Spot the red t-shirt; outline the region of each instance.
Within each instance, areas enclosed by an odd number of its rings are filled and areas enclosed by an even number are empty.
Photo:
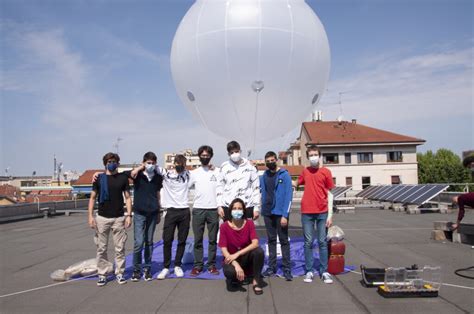
[[[330,170],[324,167],[320,168],[307,167],[303,171],[298,180],[298,185],[305,185],[305,188],[301,203],[301,213],[306,214],[313,214],[324,213],[328,211],[328,201],[327,199],[328,191],[335,187],[332,178]]]
[[[256,233],[255,226],[252,220],[246,220],[245,224],[242,229],[238,230],[232,229],[228,222],[223,223],[220,227],[219,243],[218,244],[220,248],[226,247],[229,253],[232,254],[236,253],[237,251],[245,248],[251,243],[253,239],[259,239]]]

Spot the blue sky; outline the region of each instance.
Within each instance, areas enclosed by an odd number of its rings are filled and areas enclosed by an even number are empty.
[[[97,0],[42,1],[2,0],[0,5],[1,69],[0,93],[0,170],[9,167],[12,175],[52,174],[53,153],[63,162],[66,170],[82,170],[99,167],[102,154],[112,150],[116,138],[121,136],[120,151],[122,162],[138,162],[145,151],[152,150],[159,155],[188,148],[196,149],[200,144],[211,144],[216,152],[216,162],[221,163],[226,158],[225,147],[227,140],[212,134],[194,120],[178,98],[171,78],[169,60],[172,40],[178,24],[194,1],[174,0],[163,1]],[[340,115],[339,92],[348,92],[342,95],[342,115],[348,120],[355,118],[363,124],[424,139],[428,142],[420,147],[421,151],[449,148],[457,153],[474,148],[473,59],[473,2],[456,0],[366,1],[306,1],[318,15],[326,29],[331,49],[331,73],[327,92],[317,106],[323,112],[324,120],[334,120]],[[254,157],[261,157],[268,150],[284,150],[299,134],[299,125],[284,138],[258,145]]]

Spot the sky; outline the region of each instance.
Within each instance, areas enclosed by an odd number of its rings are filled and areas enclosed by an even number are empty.
[[[1,0],[0,5],[0,74],[0,176],[8,169],[8,175],[53,175],[53,155],[64,164],[64,170],[82,171],[102,167],[101,159],[106,152],[115,150],[114,144],[120,137],[119,150],[122,163],[140,162],[144,152],[151,150],[157,154],[161,164],[164,152],[178,152],[188,148],[196,150],[203,143],[214,147],[216,164],[227,159],[225,147],[228,140],[212,133],[194,119],[178,98],[171,75],[169,62],[172,41],[179,23],[194,1],[176,0],[47,0]],[[324,121],[336,120],[341,114],[345,120],[357,119],[358,123],[427,140],[418,150],[422,152],[446,147],[458,154],[474,148],[474,70],[474,53],[473,2],[469,0],[323,0],[306,0],[319,17],[326,30],[331,51],[331,71],[327,90],[315,109],[322,110]],[[252,158],[262,158],[267,150],[282,151],[299,136],[299,124],[285,136],[256,146]]]

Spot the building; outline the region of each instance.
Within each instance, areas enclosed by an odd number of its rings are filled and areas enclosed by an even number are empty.
[[[165,153],[164,156],[164,166],[167,170],[168,169],[172,168],[174,165],[174,159],[176,155],[181,154],[185,156],[187,160],[186,164],[189,168],[193,169],[196,168],[201,165],[197,152],[193,152],[192,149],[185,149],[185,150],[179,153]]]
[[[310,165],[306,155],[306,149],[308,145],[316,145],[320,148],[322,156],[322,163],[331,170],[336,186],[353,186],[353,190],[360,190],[370,185],[387,184],[417,184],[418,180],[416,151],[418,145],[422,145],[425,140],[373,128],[360,124],[355,120],[349,121],[322,121],[303,122],[298,141],[290,145],[287,158],[289,165]]]

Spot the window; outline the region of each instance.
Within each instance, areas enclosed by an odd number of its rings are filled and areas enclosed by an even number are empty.
[[[352,186],[352,177],[346,177],[346,186]]]
[[[347,164],[351,164],[351,153],[345,153],[345,163]]]
[[[358,163],[372,163],[373,161],[373,153],[369,152],[364,152],[362,153],[358,153]]]
[[[334,177],[332,178],[334,185],[336,185],[336,177]]]
[[[400,176],[396,175],[398,176],[391,176],[391,184],[394,185],[401,184]]]
[[[323,163],[326,164],[338,164],[339,162],[338,158],[338,154],[336,153],[326,153],[328,154],[323,154]]]
[[[401,151],[392,151],[387,153],[387,161],[390,162],[402,162],[403,160],[403,156]]]
[[[362,177],[362,188],[364,189],[368,187],[369,185],[370,187],[371,182],[371,178],[369,177]]]

